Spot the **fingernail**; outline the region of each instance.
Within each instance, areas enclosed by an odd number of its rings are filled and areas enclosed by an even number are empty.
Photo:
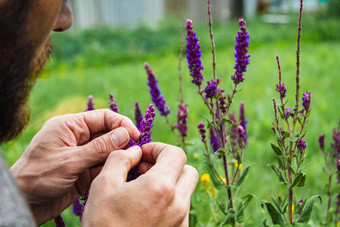
[[[129,135],[126,129],[125,129],[121,127],[116,129],[115,129],[112,134],[112,136],[111,136],[114,143],[117,147],[121,147],[126,144],[129,139]]]
[[[134,152],[138,152],[142,149],[137,145],[133,146],[127,149],[129,151]]]

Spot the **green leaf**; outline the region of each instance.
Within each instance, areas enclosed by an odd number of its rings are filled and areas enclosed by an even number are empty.
[[[217,175],[213,169],[212,165],[209,165],[207,162],[207,170],[210,176],[212,182],[215,187],[215,188],[219,189],[225,186],[224,185],[220,180],[219,180]]]
[[[283,153],[282,149],[275,145],[276,144],[271,143],[271,146],[274,151],[276,155],[281,156]]]
[[[230,208],[229,210],[228,208],[227,215],[227,216],[225,220],[220,226],[223,226],[229,224],[233,224],[233,226],[236,222],[235,217],[235,210],[234,210]]]
[[[241,176],[238,180],[234,185],[235,187],[239,187],[243,182],[247,175],[250,167],[255,164],[253,163],[251,164],[250,165],[246,167]]]
[[[291,186],[290,187],[292,188],[296,186],[301,187],[303,187],[305,183],[306,176],[307,175],[301,172],[295,177],[295,178]]]
[[[221,211],[222,212],[226,215],[227,215],[226,208],[226,207],[225,203],[221,202],[217,200],[216,201],[216,202],[218,206]]]
[[[242,195],[241,201],[238,206],[237,210],[236,211],[236,222],[238,223],[242,223],[244,220],[244,209],[248,206],[251,201],[255,196],[252,194],[247,194],[243,196]]]
[[[221,149],[219,149],[215,152],[215,156],[216,155],[224,156],[226,153],[226,151]]]
[[[339,193],[340,191],[340,184],[337,184],[332,187],[331,196],[332,196]]]
[[[302,211],[301,212],[300,217],[297,221],[297,223],[308,223],[309,220],[313,209],[314,202],[317,198],[318,199],[320,200],[320,204],[322,203],[322,199],[320,195],[315,195],[313,196],[307,200],[305,205]]]
[[[229,94],[227,94],[227,96],[229,107],[231,105],[232,101],[232,100]]]
[[[226,117],[222,118],[217,124],[217,128],[221,126],[222,123],[228,123],[232,125],[236,124],[228,118]]]
[[[287,182],[284,178],[282,174],[280,169],[278,168],[273,164],[268,164],[273,170],[279,178],[279,182],[283,184],[287,185]]]
[[[268,223],[267,225],[267,220],[266,218],[263,222],[263,226],[265,227],[269,227]]]
[[[269,202],[265,200],[264,199],[261,203],[261,207],[264,208],[265,205],[267,209],[272,221],[274,225],[277,224],[281,225],[282,227],[285,223],[285,221],[283,215]]]

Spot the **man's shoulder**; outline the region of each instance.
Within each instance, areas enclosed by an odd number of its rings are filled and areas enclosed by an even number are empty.
[[[7,226],[27,226],[31,227],[36,225],[33,220],[32,216],[28,207],[24,199],[15,183],[13,178],[8,170],[8,168],[3,159],[1,152],[0,153],[0,196],[1,200],[0,211],[0,227]]]

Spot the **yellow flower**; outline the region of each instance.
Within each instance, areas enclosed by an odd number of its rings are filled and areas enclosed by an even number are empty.
[[[204,173],[201,177],[200,179],[202,184],[207,186],[210,182],[210,175],[206,173]]]
[[[294,213],[294,203],[292,206],[292,213]]]
[[[242,169],[242,163],[240,163],[240,164],[236,162],[235,165],[236,168],[239,167],[239,169]]]
[[[338,221],[337,224],[337,226],[340,226],[340,221]]]
[[[213,196],[217,195],[216,194],[216,191],[214,187],[211,187],[210,191]]]

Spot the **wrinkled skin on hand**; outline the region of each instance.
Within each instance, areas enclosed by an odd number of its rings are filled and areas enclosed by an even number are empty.
[[[115,151],[110,154],[101,172],[92,183],[88,200],[85,209],[82,221],[82,226],[182,226],[188,226],[188,219],[190,207],[190,199],[198,180],[198,173],[194,168],[186,164],[186,157],[184,152],[180,148],[160,143],[151,143],[143,146],[142,150],[138,146],[132,147],[124,151]],[[133,181],[125,182],[129,171],[140,162],[141,158],[143,160],[139,167],[142,175]]]
[[[33,139],[23,154],[19,159],[10,169],[19,187],[23,193],[32,211],[37,223],[41,224],[57,216],[66,208],[75,201],[89,189],[92,180],[97,176],[101,169],[103,164],[110,153],[115,150],[122,149],[127,145],[130,137],[137,141],[139,133],[130,119],[109,110],[96,110],[77,114],[65,115],[53,118],[46,122],[42,128]]]

